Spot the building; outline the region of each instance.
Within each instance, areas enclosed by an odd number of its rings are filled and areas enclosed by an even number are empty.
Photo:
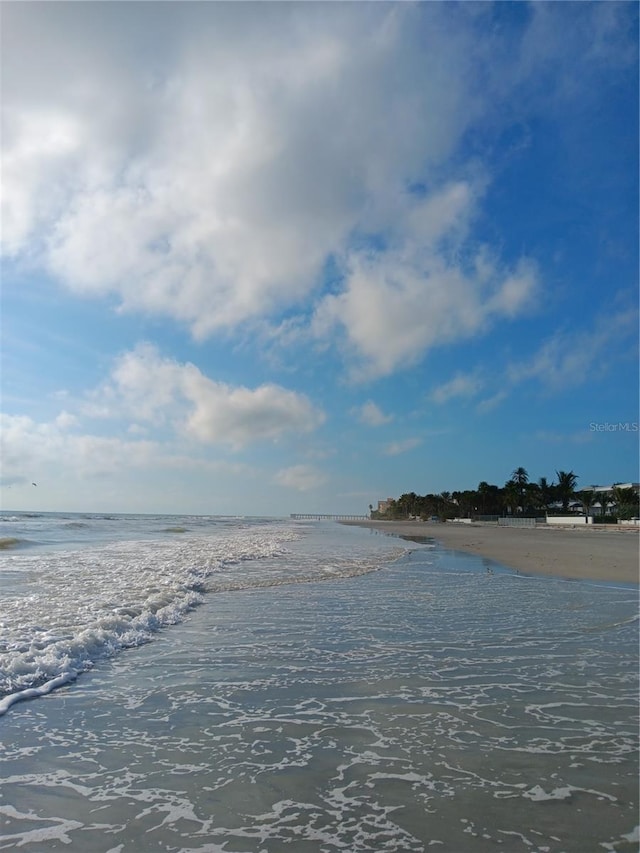
[[[625,483],[615,483],[611,485],[598,485],[584,486],[580,491],[592,491],[600,493],[613,493],[614,489],[619,489],[624,490],[629,489],[640,490],[640,483],[634,482],[629,482]]]
[[[602,496],[602,500],[596,500],[592,505],[592,510],[598,511],[600,515],[607,515],[614,506],[615,508],[614,490],[618,489],[623,490],[633,489],[637,495],[640,491],[640,483],[634,482],[628,482],[626,483],[616,483],[609,485],[596,485],[586,486],[580,491],[591,491],[600,496]]]

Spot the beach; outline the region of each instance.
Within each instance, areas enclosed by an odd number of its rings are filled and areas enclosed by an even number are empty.
[[[556,528],[539,526],[535,528],[516,528],[476,522],[470,524],[411,521],[359,521],[342,523],[372,528],[390,534],[410,538],[430,537],[446,549],[475,554],[509,567],[519,572],[586,580],[604,580],[629,583],[639,583],[640,536],[637,528],[606,528],[588,525]]]
[[[0,761],[0,849],[39,853],[145,853],[162,849],[194,853],[378,853],[423,853],[434,848],[445,853],[584,853],[597,850],[638,853],[638,589],[630,584],[582,582],[518,571],[430,539],[438,525],[387,525],[407,538],[360,527],[279,519],[33,514],[3,517],[5,538],[19,542],[0,554],[0,596],[4,621],[0,665],[6,696],[0,702],[3,751]],[[440,525],[442,534],[466,535],[454,525]]]

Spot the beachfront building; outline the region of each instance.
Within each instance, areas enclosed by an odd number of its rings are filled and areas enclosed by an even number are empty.
[[[609,485],[593,485],[583,487],[582,492],[592,491],[597,497],[591,506],[594,511],[600,515],[608,515],[616,506],[616,494],[632,490],[637,496],[640,492],[640,483],[636,482],[628,482],[624,483],[616,483]]]
[[[615,483],[611,485],[598,485],[584,486],[582,490],[585,491],[593,491],[599,493],[613,493],[615,489],[625,490],[632,489],[636,491],[640,491],[640,483],[636,482],[628,482],[626,483]]]
[[[377,504],[377,512],[382,515],[386,513],[390,505],[393,503],[394,499],[390,497],[385,500],[379,500]]]

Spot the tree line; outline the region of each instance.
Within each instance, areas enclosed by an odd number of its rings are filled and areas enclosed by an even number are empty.
[[[541,477],[535,482],[530,481],[526,468],[520,467],[514,470],[511,476],[502,487],[481,480],[476,490],[446,491],[435,494],[418,495],[414,492],[403,494],[396,500],[390,501],[385,512],[380,512],[369,507],[372,518],[384,519],[417,518],[426,519],[436,516],[440,518],[519,515],[524,516],[539,516],[552,513],[567,514],[572,503],[579,501],[585,515],[597,513],[611,520],[634,518],[640,516],[638,491],[634,489],[614,487],[613,491],[599,492],[592,489],[577,490],[578,476],[572,471],[556,471],[556,480],[550,482],[547,477]]]

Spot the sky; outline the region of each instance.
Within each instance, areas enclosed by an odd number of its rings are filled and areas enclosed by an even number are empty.
[[[636,3],[425,3],[3,2],[2,7],[2,290],[1,416],[2,508],[8,510],[225,514],[284,516],[293,513],[365,514],[383,498],[476,488],[480,480],[501,485],[521,466],[533,481],[572,470],[581,486],[638,480],[638,7]]]

